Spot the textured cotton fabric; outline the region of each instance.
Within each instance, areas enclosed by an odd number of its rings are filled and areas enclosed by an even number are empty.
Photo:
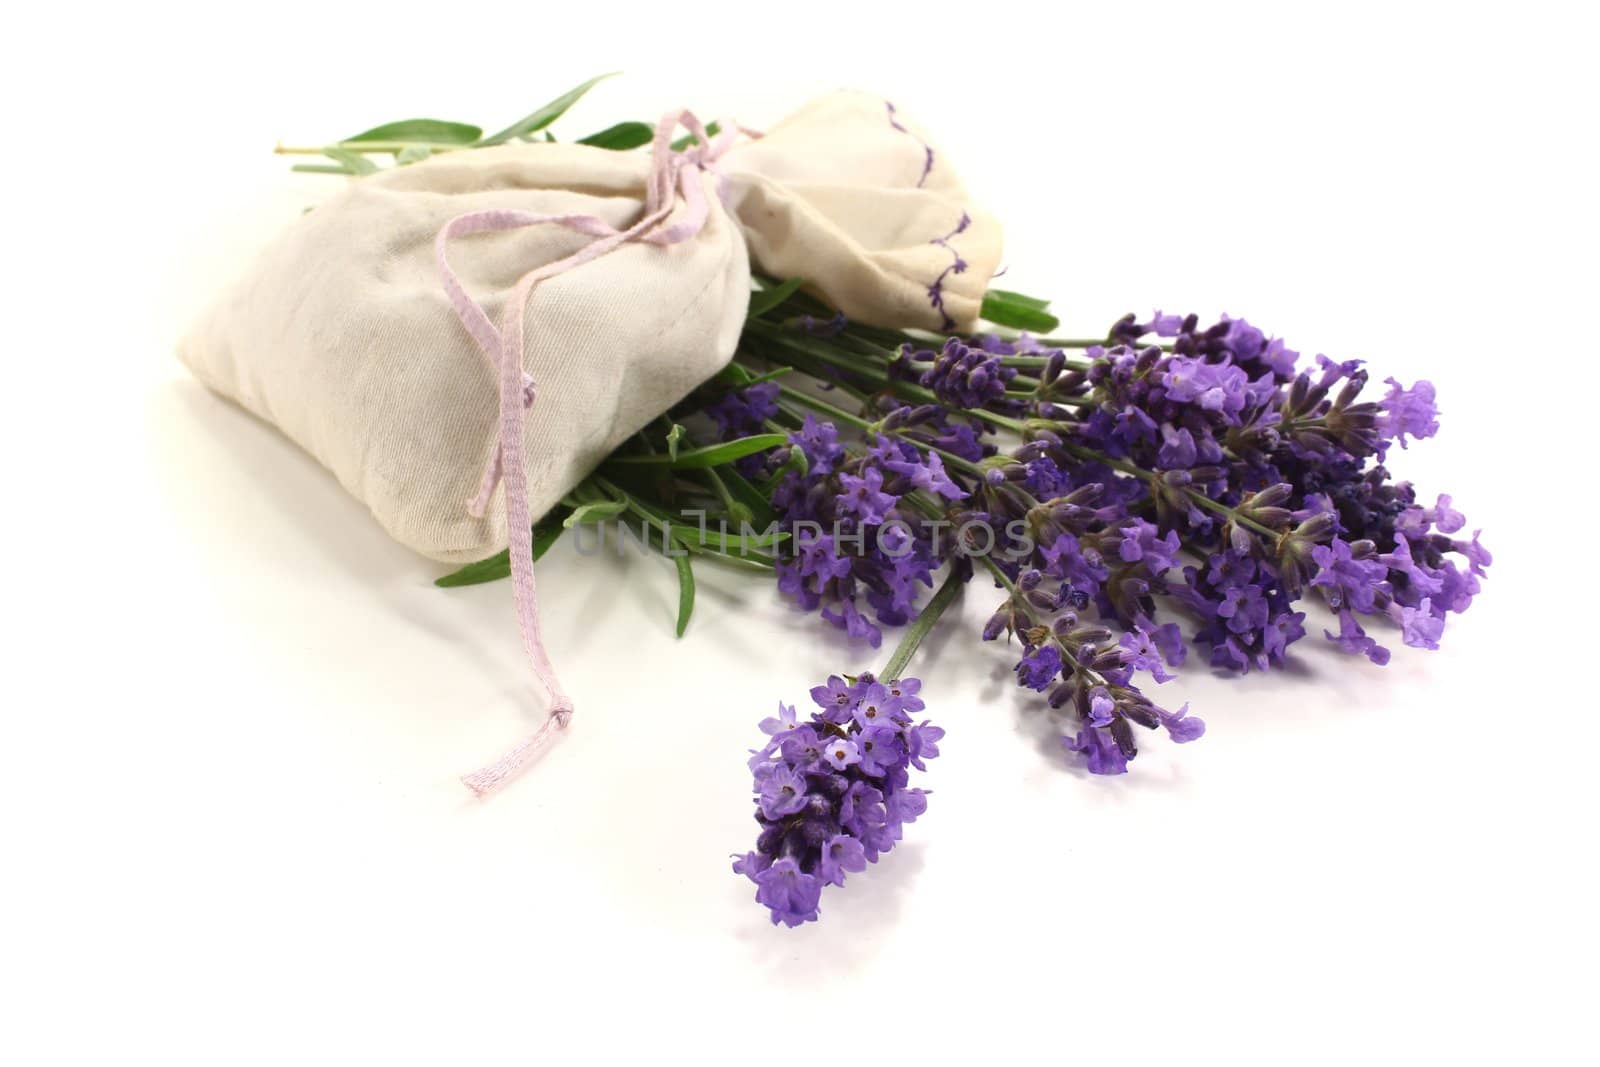
[[[972,203],[954,170],[920,130],[883,98],[843,91],[816,100],[757,139],[731,151],[723,169],[732,176],[729,204],[741,226],[753,261],[771,277],[807,279],[809,286],[850,318],[877,326],[970,330],[1002,253],[999,223]]]
[[[641,216],[649,156],[562,144],[532,144],[463,151],[358,179],[290,226],[196,324],[179,353],[202,382],[275,425],[329,468],[396,540],[432,559],[457,563],[482,558],[507,544],[503,508],[473,518],[466,509],[496,448],[497,391],[493,374],[446,300],[433,254],[433,239],[452,217],[490,209],[593,215],[621,228]],[[971,204],[945,162],[914,127],[881,98],[843,92],[820,99],[768,133],[729,150],[719,169],[700,178],[713,207],[706,225],[689,240],[665,246],[631,242],[539,285],[527,307],[524,365],[538,392],[523,441],[532,511],[542,515],[620,443],[718,371],[732,356],[748,305],[750,257],[772,276],[805,278],[814,290],[851,316],[877,325],[968,328],[999,258],[1000,238],[996,224]],[[529,270],[576,252],[593,238],[557,225],[462,238],[450,245],[450,259],[468,292],[496,318],[511,287]]]

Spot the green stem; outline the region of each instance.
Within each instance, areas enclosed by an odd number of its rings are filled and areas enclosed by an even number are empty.
[[[724,510],[734,515],[748,513],[748,509],[734,499],[726,484],[714,468],[707,468],[702,472],[710,482],[721,502]]]
[[[825,414],[836,420],[863,430],[872,429],[872,423],[836,407],[820,399],[786,386],[780,386],[780,395],[784,398],[821,414]]]
[[[875,366],[866,366],[858,359],[843,351],[830,349],[794,335],[768,323],[752,322],[747,329],[779,347],[863,377],[905,399],[937,404],[941,402],[934,392],[913,382],[893,379]],[[1069,406],[1088,406],[1094,402],[1086,397],[1051,398],[1051,402]],[[961,409],[969,414],[980,415],[976,409]],[[1037,384],[1035,379],[1026,379],[1033,384]],[[1042,366],[1044,361],[1040,360],[1036,366]]]
[[[918,336],[910,333],[880,330],[851,323],[841,336],[848,336],[871,345],[888,358],[893,358],[900,347],[907,344],[921,346],[943,341],[947,335]],[[1056,349],[1084,349],[1108,344],[1105,338],[1093,339],[1041,338],[1036,341],[1042,347]],[[1049,357],[1040,356],[1001,357],[1002,366],[1044,366]],[[1092,361],[1068,358],[1065,365],[1085,370],[1092,365]],[[996,331],[1001,336],[1017,336],[1007,331]]]
[[[988,556],[979,557],[992,574],[1006,589],[1013,598],[1019,598],[1019,591],[1010,577]]]
[[[1053,338],[1040,338],[1037,342],[1041,347],[1065,349],[1070,348],[1081,349],[1099,346],[1114,347],[1114,343],[1108,338],[1093,340]],[[1175,347],[1172,343],[1156,343],[1148,344],[1133,342],[1131,346],[1140,350],[1151,347],[1155,347],[1167,352],[1173,351]]]
[[[785,399],[868,432],[887,434],[909,443],[923,451],[938,454],[945,464],[975,476],[982,476],[983,469],[962,457],[909,437],[898,431],[887,429],[848,413],[822,400],[785,386],[780,386],[780,395]]]
[[[957,596],[965,583],[958,571],[952,566],[949,573],[940,587],[911,624],[881,672],[881,678],[898,679],[922,641],[937,623],[940,617]]]
[[[474,148],[472,144],[448,143],[381,141],[339,142],[325,146],[292,146],[276,145],[273,150],[276,155],[323,155],[330,148],[365,154],[384,154],[395,153],[410,148],[426,148],[434,152],[462,150]]]
[[[597,475],[592,480],[614,499],[623,502],[629,511],[635,514],[648,528],[653,527],[659,529],[663,535],[662,549],[663,555],[670,555],[666,548],[668,542],[676,543],[690,553],[704,550],[696,541],[683,539],[673,527],[683,525],[655,514],[648,504],[609,480]]]
[[[1219,514],[1238,524],[1270,538],[1276,538],[1279,532],[1240,514],[1233,508],[1214,500],[1198,490],[1185,488],[1185,493],[1198,505]],[[1152,482],[1157,477],[1156,473],[1087,448],[1063,441],[1062,446],[1067,451],[1080,458],[1102,463],[1118,471]]]
[[[979,557],[993,575],[1008,591],[1010,602],[1016,605],[1034,627],[1042,625],[1033,610],[1012,580],[988,555]],[[1098,684],[1102,681],[1097,673],[1083,666],[1063,640],[1057,637],[1052,627],[1046,627],[1050,633],[1050,639],[1058,648],[1063,658],[1076,674],[1080,674]]]
[[[1046,337],[1037,339],[1037,343],[1042,347],[1065,349],[1069,348],[1080,349],[1108,345],[1108,338],[1087,339],[1061,338]]]

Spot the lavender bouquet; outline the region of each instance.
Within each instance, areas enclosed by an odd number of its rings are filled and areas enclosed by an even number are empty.
[[[1384,466],[1390,451],[1438,431],[1434,388],[1426,381],[1373,388],[1360,360],[1307,359],[1241,318],[1201,326],[1196,316],[1123,317],[1100,339],[1061,339],[1000,330],[973,337],[897,333],[850,324],[786,282],[757,293],[736,361],[723,376],[613,456],[538,528],[542,546],[597,515],[630,517],[639,538],[673,557],[682,581],[678,632],[688,624],[696,563],[724,563],[770,576],[781,595],[872,649],[894,628],[906,634],[880,673],[830,678],[809,693],[816,709],[806,718],[785,706],[760,726],[769,741],[752,756],[759,837],[733,867],[751,878],[776,923],[816,919],[820,890],[886,853],[927,802],[907,781],[936,753],[943,731],[924,720],[920,681],[901,678],[917,646],[964,584],[978,576],[1000,594],[980,638],[1014,641],[1016,683],[1065,716],[1064,749],[1094,774],[1124,774],[1138,753],[1138,729],[1163,731],[1177,744],[1202,737],[1204,721],[1149,695],[1194,653],[1213,667],[1242,674],[1277,667],[1307,631],[1303,600],[1319,598],[1337,621],[1322,636],[1344,651],[1386,664],[1392,643],[1437,649],[1448,616],[1468,608],[1492,558],[1446,494],[1428,502]],[[1044,301],[995,292],[985,310],[994,325],[1052,326]],[[509,562],[498,557],[439,580],[446,586],[503,575]]]
[[[534,524],[526,552],[535,560],[568,531],[608,527],[671,558],[681,583],[676,632],[685,634],[694,607],[697,566],[732,566],[772,582],[779,594],[868,649],[880,648],[886,630],[904,635],[879,670],[836,674],[810,690],[806,713],[780,702],[750,760],[758,831],[753,848],[734,860],[775,922],[793,926],[818,918],[821,891],[887,854],[928,803],[910,779],[938,754],[944,731],[925,718],[922,683],[906,673],[919,644],[970,581],[993,593],[994,609],[978,637],[1008,646],[1017,684],[1063,721],[1063,753],[1097,775],[1125,774],[1138,754],[1142,729],[1185,744],[1205,734],[1204,720],[1152,693],[1194,654],[1214,669],[1242,674],[1275,669],[1309,630],[1304,601],[1320,600],[1332,617],[1321,638],[1382,665],[1394,643],[1437,649],[1448,617],[1469,607],[1492,558],[1447,494],[1426,498],[1387,469],[1392,453],[1439,429],[1432,384],[1372,383],[1362,361],[1303,356],[1243,319],[1126,315],[1099,337],[1061,338],[1047,300],[990,289],[977,331],[888,329],[848,319],[797,279],[758,278],[733,361],[651,425],[624,442]],[[374,153],[404,165],[429,154],[502,142],[456,124],[396,123],[326,150],[324,168],[364,174]],[[506,578],[514,569],[510,549],[438,579],[446,588]],[[583,139],[586,144],[625,150],[646,143],[650,127],[627,122]],[[547,128],[588,86],[580,87],[506,133],[526,141]],[[969,269],[959,252],[926,292],[928,306],[942,312],[946,282]]]

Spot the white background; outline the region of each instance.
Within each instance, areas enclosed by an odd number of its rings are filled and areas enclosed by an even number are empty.
[[[1080,1062],[1593,1061],[1595,922],[1591,571],[1596,266],[1593,33],[1573,5],[1132,6],[879,5],[284,5],[10,14],[7,69],[6,558],[0,985],[0,1057],[10,1062],[534,1062],[555,1052],[774,1062],[890,1054],[911,1063],[981,1050]],[[1383,671],[1305,639],[1289,671],[1234,680],[1191,669],[1162,693],[1192,703],[1211,731],[1182,750],[1153,738],[1125,778],[1094,779],[1065,765],[1053,727],[1011,683],[1008,655],[973,636],[997,597],[979,583],[916,664],[948,742],[929,775],[931,810],[886,862],[824,898],[824,921],[796,931],[771,928],[725,857],[753,840],[744,757],[759,719],[827,675],[879,660],[788,608],[760,581],[702,567],[701,603],[685,641],[671,637],[675,579],[660,559],[582,560],[560,548],[539,569],[552,651],[580,708],[571,733],[523,780],[482,804],[454,780],[519,737],[537,717],[504,585],[443,592],[428,584],[442,569],[396,547],[329,476],[282,438],[188,380],[171,355],[177,335],[230,270],[327,179],[290,178],[273,142],[320,143],[385,120],[426,114],[498,127],[589,75],[623,69],[556,128],[572,136],[683,104],[760,128],[816,92],[842,84],[880,91],[927,126],[1008,230],[1007,286],[1054,297],[1070,331],[1095,333],[1128,309],[1241,313],[1300,347],[1437,383],[1443,433],[1394,459],[1426,492],[1449,491],[1498,557],[1483,595],[1433,655],[1403,648]]]

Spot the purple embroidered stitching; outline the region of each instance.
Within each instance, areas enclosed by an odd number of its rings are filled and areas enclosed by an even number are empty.
[[[893,103],[885,100],[890,125],[895,129],[911,137],[921,145],[925,154],[925,160],[923,170],[916,184],[917,189],[923,187],[933,167],[935,157],[933,148],[899,122],[896,117],[897,111]]]
[[[945,310],[943,295],[943,283],[950,274],[962,274],[967,268],[968,264],[949,242],[967,229],[971,222],[970,216],[965,211],[955,229],[943,237],[934,238],[930,243],[945,248],[952,256],[952,264],[944,269],[928,288],[928,294],[932,307],[939,312],[942,319],[941,329],[948,331],[955,327],[955,322]]]

